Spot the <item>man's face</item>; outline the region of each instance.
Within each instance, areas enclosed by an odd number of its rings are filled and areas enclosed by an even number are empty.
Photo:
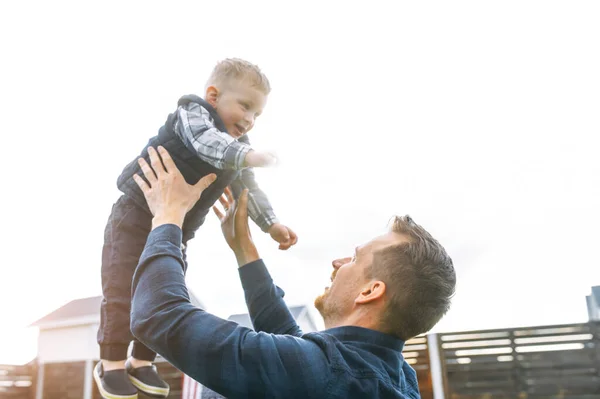
[[[324,319],[326,324],[328,320],[341,320],[351,313],[355,305],[355,300],[360,294],[362,290],[371,279],[367,278],[376,252],[385,248],[391,245],[397,245],[408,239],[403,235],[392,232],[388,232],[355,249],[353,256],[334,260],[332,263],[333,271],[331,278],[332,283],[330,287],[326,287],[324,293],[315,299],[315,306]]]
[[[241,137],[252,129],[256,119],[262,112],[267,100],[267,96],[257,89],[244,81],[229,82],[221,91],[216,101],[216,111],[223,121],[229,134],[236,139]]]

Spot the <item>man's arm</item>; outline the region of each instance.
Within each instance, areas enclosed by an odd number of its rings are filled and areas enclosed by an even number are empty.
[[[155,227],[149,236],[133,279],[132,296],[131,330],[136,338],[166,359],[183,372],[211,389],[229,398],[246,397],[318,397],[323,392],[330,374],[327,357],[322,348],[313,341],[286,335],[276,335],[256,332],[219,318],[193,306],[190,302],[184,279],[181,249],[181,228],[172,224],[163,224]],[[260,291],[275,291],[272,281],[261,259],[242,266],[246,275],[244,288],[251,297],[260,297]]]
[[[282,289],[274,285],[272,278],[264,266],[260,268],[247,268],[249,264],[260,258],[251,237],[248,224],[248,212],[249,194],[248,189],[244,189],[236,202],[230,190],[226,188],[225,195],[221,197],[220,201],[226,211],[224,216],[215,206],[214,209],[221,222],[221,226],[225,239],[235,255],[238,263],[240,276],[250,317],[255,330],[271,333],[301,336],[302,332],[289,310],[283,299],[285,293]]]
[[[276,334],[285,334],[299,337],[304,334],[293,317],[283,299],[285,292],[279,287],[274,284],[272,279],[266,268],[261,264],[250,268],[245,265],[239,268],[239,273],[243,288],[248,311],[255,331]]]
[[[187,374],[214,390],[232,398],[236,395],[243,397],[253,396],[264,397],[267,392],[276,392],[283,398],[295,382],[304,385],[296,388],[302,393],[309,385],[319,387],[330,371],[322,347],[310,341],[287,335],[273,335],[254,332],[218,318],[191,305],[184,279],[181,245],[182,235],[181,227],[186,214],[194,205],[203,192],[215,179],[215,175],[206,176],[193,186],[187,183],[166,150],[160,146],[157,152],[151,146],[148,150],[151,166],[142,158],[139,162],[146,181],[135,174],[134,179],[144,194],[153,215],[152,229],[133,278],[132,293],[131,330],[137,338]],[[271,278],[259,257],[250,235],[247,211],[248,191],[244,190],[238,202],[234,201],[231,192],[227,189],[227,199],[220,199],[228,213],[224,216],[215,208],[226,241],[235,254],[239,265],[245,268],[244,287],[249,298],[272,298],[261,293],[276,291]],[[322,369],[314,378],[301,372],[308,365]],[[279,295],[279,309],[288,310]],[[290,315],[290,325],[296,325]]]

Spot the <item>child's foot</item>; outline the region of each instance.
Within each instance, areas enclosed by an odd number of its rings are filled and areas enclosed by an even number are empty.
[[[151,397],[156,398],[167,398],[169,394],[170,388],[168,384],[163,380],[160,377],[157,372],[156,366],[152,365],[152,363],[140,363],[144,366],[136,367],[132,364],[139,362],[134,360],[135,361],[128,360],[126,364],[126,368],[130,381],[138,390]]]
[[[128,377],[128,375],[125,369],[116,369],[108,371],[105,371],[103,367],[102,361],[99,361],[93,371],[93,375],[99,391],[103,399],[138,399],[138,392],[135,386],[133,386]]]

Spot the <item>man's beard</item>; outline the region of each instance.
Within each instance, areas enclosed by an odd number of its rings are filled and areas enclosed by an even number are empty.
[[[314,301],[314,305],[315,307],[319,312],[324,319],[325,317],[324,310],[326,297],[328,293],[327,289],[324,293],[316,297]]]
[[[327,299],[331,286],[327,289],[323,293],[315,298],[314,305],[324,319],[328,316],[329,316],[329,313],[326,308],[325,302]],[[332,284],[337,273],[337,269],[335,269],[331,276]]]

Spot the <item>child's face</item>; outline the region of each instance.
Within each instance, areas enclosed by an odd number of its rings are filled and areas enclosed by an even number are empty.
[[[207,88],[206,99],[216,110],[223,121],[230,135],[235,138],[241,137],[252,129],[256,119],[262,112],[267,100],[267,96],[249,84],[243,81],[241,82],[231,82],[224,88],[220,90],[212,86]]]

